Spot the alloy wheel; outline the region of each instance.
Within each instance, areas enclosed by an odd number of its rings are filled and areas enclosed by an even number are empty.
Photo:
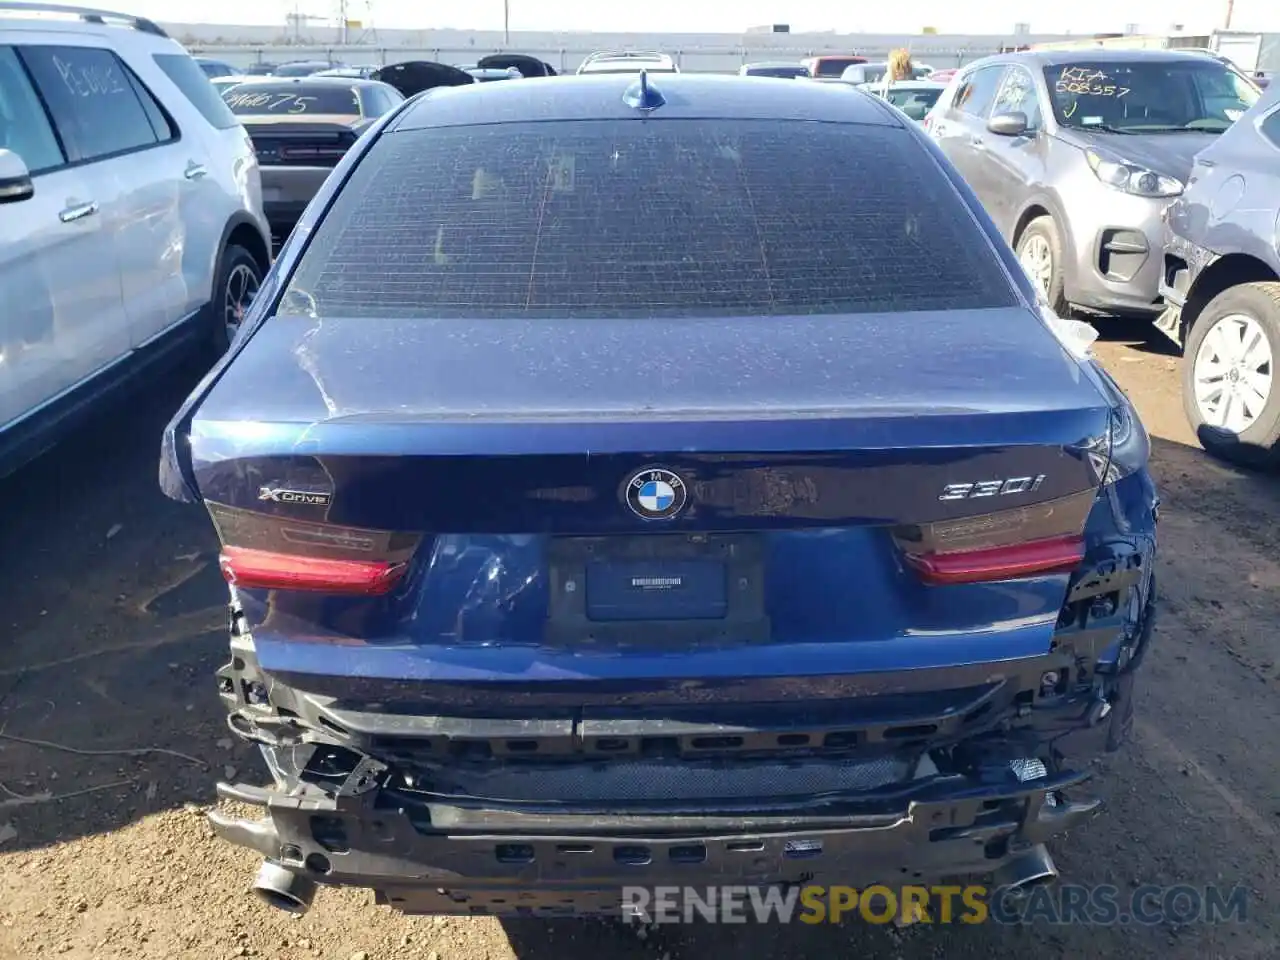
[[[1196,404],[1206,424],[1238,435],[1248,429],[1262,413],[1268,401],[1272,387],[1273,359],[1271,346],[1260,323],[1246,314],[1230,314],[1219,319],[1206,334],[1194,360],[1193,375]]]

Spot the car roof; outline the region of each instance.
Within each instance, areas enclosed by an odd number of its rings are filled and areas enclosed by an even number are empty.
[[[626,103],[625,93],[639,81],[636,75],[585,74],[562,78],[555,83],[493,83],[434,89],[412,100],[392,125],[395,130],[531,121],[620,119],[641,116],[642,112]],[[676,119],[785,119],[901,126],[899,118],[875,96],[853,92],[849,85],[804,84],[760,84],[738,75],[664,74],[648,77],[649,87],[666,98],[663,105],[642,115]]]
[[[348,89],[355,87],[385,86],[385,84],[364,77],[328,76],[311,75],[305,76],[294,76],[256,75],[243,80],[244,85],[268,85],[275,86],[291,84],[297,85],[326,86]]]
[[[1186,62],[1205,62],[1205,53],[1194,51],[1133,49],[1126,50],[1102,48],[1085,48],[1068,50],[1022,51],[998,55],[968,64],[966,68],[988,61],[1008,62],[1044,66],[1078,63],[1110,63],[1163,62],[1167,63]]]
[[[141,45],[154,52],[157,47],[190,53],[156,22],[147,18],[114,11],[56,3],[0,1],[0,30],[19,30],[74,34],[79,36],[92,35],[106,40],[110,46],[123,47]]]

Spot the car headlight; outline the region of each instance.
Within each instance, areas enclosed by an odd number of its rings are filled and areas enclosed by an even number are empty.
[[[1102,182],[1124,192],[1138,196],[1157,198],[1178,196],[1184,190],[1184,184],[1176,178],[1163,175],[1140,166],[1106,158],[1092,150],[1086,150],[1086,159],[1091,169]]]

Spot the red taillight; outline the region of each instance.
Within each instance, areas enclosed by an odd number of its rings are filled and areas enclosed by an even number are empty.
[[[1052,500],[1015,508],[936,521],[897,529],[893,535],[906,564],[918,573],[921,580],[931,586],[996,581],[1071,571],[1081,566],[1085,553],[1083,533],[1096,493],[1091,489]]]
[[[1085,550],[1084,539],[1080,536],[1063,536],[1008,545],[944,553],[906,553],[905,558],[927,584],[942,585],[996,581],[1031,576],[1068,572],[1078,567],[1083,560]]]
[[[302,556],[248,548],[225,546],[221,554],[220,566],[227,583],[246,589],[274,589],[312,591],[351,596],[378,596],[388,593],[403,576],[407,568],[407,563],[382,560],[337,559]]]

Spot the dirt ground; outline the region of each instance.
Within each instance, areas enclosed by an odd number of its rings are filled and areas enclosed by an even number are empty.
[[[1044,957],[1270,958],[1280,955],[1280,756],[1275,737],[1280,714],[1280,482],[1274,477],[1240,472],[1208,460],[1186,431],[1178,399],[1177,362],[1141,324],[1109,324],[1098,353],[1137,402],[1154,438],[1154,468],[1164,499],[1160,571],[1163,611],[1141,686],[1136,741],[1104,764],[1105,813],[1055,850],[1064,879],[1077,883],[1243,885],[1250,891],[1245,921],[1225,924],[908,928],[853,924],[836,927],[666,928],[645,934],[611,923],[503,923],[490,919],[408,919],[373,905],[370,893],[321,891],[313,911],[301,920],[267,908],[246,894],[256,857],[213,840],[201,814],[220,775],[266,778],[257,756],[228,737],[210,674],[224,659],[221,586],[212,564],[214,541],[202,512],[163,500],[155,482],[159,429],[194,380],[192,373],[170,378],[134,400],[126,414],[90,428],[0,486],[0,880],[0,958],[304,958],[460,960],[745,957],[1015,958]]]

